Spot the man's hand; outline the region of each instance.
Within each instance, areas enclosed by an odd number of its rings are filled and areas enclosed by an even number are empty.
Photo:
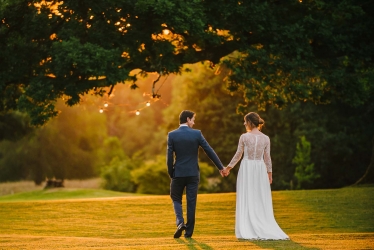
[[[224,177],[225,177],[224,170],[225,168],[221,170],[219,170],[221,176]]]
[[[220,173],[222,177],[227,177],[229,175],[230,171],[231,168],[227,167],[224,167],[221,171],[220,169]]]

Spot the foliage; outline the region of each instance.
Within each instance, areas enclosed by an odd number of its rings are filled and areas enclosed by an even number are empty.
[[[151,159],[165,150],[166,132],[178,126],[178,115],[181,109],[188,108],[197,111],[196,128],[201,130],[224,164],[228,163],[235,152],[238,138],[244,129],[241,115],[236,115],[234,110],[240,98],[228,96],[223,86],[219,85],[222,74],[216,75],[204,65],[191,65],[191,75],[176,76],[173,80],[173,99],[164,115],[152,116],[152,109],[160,113],[162,109],[151,106],[148,114],[142,111],[141,116],[129,115],[118,106],[118,110],[107,110],[105,115],[98,113],[96,108],[100,104],[94,105],[86,99],[85,104],[72,108],[61,107],[62,113],[44,127],[36,129],[34,133],[17,141],[1,141],[0,160],[1,181],[25,179],[34,179],[34,172],[43,174],[37,180],[42,181],[47,177],[83,178],[82,176],[98,176],[100,167],[109,164],[113,157],[131,157],[132,161],[139,161]],[[309,188],[335,188],[352,184],[365,172],[365,168],[370,160],[371,141],[367,139],[373,137],[374,127],[372,103],[358,109],[340,104],[321,105],[317,106],[308,102],[295,104],[281,110],[269,107],[266,112],[259,112],[266,122],[263,132],[271,138],[271,153],[273,164],[274,178],[273,189],[290,189],[289,183],[294,178],[295,168],[291,161],[295,155],[295,147],[300,136],[305,135],[312,144],[311,157],[315,169],[321,176]],[[238,163],[228,178],[221,179],[214,167],[210,166],[213,174],[201,174],[211,181],[219,181],[218,187],[214,187],[215,182],[200,186],[200,192],[234,191],[236,183],[236,171],[240,168]],[[208,89],[216,91],[214,96],[209,96],[203,86],[195,91],[192,86],[196,79],[204,79]],[[140,131],[151,131],[150,135],[134,131],[127,127],[127,123],[137,124]],[[138,135],[150,138],[139,144],[134,143]],[[244,112],[256,111],[256,106],[246,106]],[[134,146],[124,148],[122,141],[131,141]],[[201,160],[210,164],[204,153],[200,152]],[[157,132],[159,123],[169,128]],[[120,98],[122,94],[120,88],[116,88],[116,97]],[[155,117],[168,117],[165,122],[157,121]],[[155,150],[149,150],[149,144],[154,144]],[[217,122],[211,123],[218,116],[222,117]],[[210,101],[214,104],[215,109],[210,109]],[[137,152],[127,156],[125,149],[129,152]],[[152,129],[148,129],[149,124],[152,124]],[[144,125],[147,129],[140,129]],[[216,104],[222,102],[221,106]],[[185,95],[181,95],[182,90]],[[217,90],[221,87],[222,91]]]
[[[0,181],[12,181],[24,179],[33,179],[39,184],[47,178],[86,178],[92,176],[99,176],[101,167],[109,165],[114,156],[122,160],[130,157],[132,162],[139,165],[141,161],[150,159],[164,151],[165,134],[158,132],[158,124],[162,122],[161,112],[168,98],[168,85],[158,92],[163,96],[163,100],[153,100],[147,95],[143,95],[147,89],[146,83],[153,78],[147,78],[138,82],[140,90],[130,93],[128,87],[124,85],[117,85],[110,97],[99,97],[88,95],[84,97],[79,105],[72,107],[67,107],[61,100],[57,103],[57,107],[60,111],[60,115],[40,128],[29,128],[27,115],[17,112],[4,115],[4,140],[0,140]],[[144,107],[147,100],[151,101],[151,106],[141,111],[141,116],[136,116],[133,110]],[[98,113],[100,107],[104,108],[104,113]],[[103,107],[104,102],[110,105],[107,107]]]
[[[295,166],[291,163],[295,155],[296,146],[300,136],[306,136],[313,146],[310,155],[315,171],[320,174],[319,178],[306,188],[335,188],[350,185],[363,175],[370,159],[372,145],[370,140],[374,135],[374,126],[373,102],[371,98],[365,105],[358,107],[352,107],[337,101],[333,103],[324,105],[316,105],[310,102],[298,102],[286,107],[281,110],[269,105],[265,111],[257,110],[257,104],[250,104],[239,107],[243,114],[253,111],[258,112],[265,121],[263,132],[269,136],[271,141],[271,154],[273,165],[273,182],[272,189],[289,189],[295,173]],[[191,73],[187,75],[177,76],[173,81],[173,101],[163,115],[172,118],[165,121],[165,128],[169,131],[177,127],[179,114],[182,109],[190,109],[197,112],[195,128],[200,129],[208,141],[225,165],[229,163],[235,152],[240,134],[245,132],[243,124],[243,116],[235,113],[235,109],[240,100],[237,95],[229,96],[220,82],[224,74],[224,68],[217,69],[223,72],[215,76],[215,72],[200,64],[201,65],[190,65]],[[239,167],[239,162],[228,177],[220,181],[219,191],[235,191],[237,171]],[[201,151],[200,160],[210,162]],[[204,81],[204,85],[195,85],[196,81]],[[207,93],[215,93],[211,95]]]
[[[208,176],[212,175],[212,173],[216,171],[216,170],[215,166],[214,168],[210,165],[204,162],[200,162],[199,165],[200,175],[199,190],[201,193],[212,192],[216,190],[217,188],[217,181],[213,179],[213,180],[208,178]]]
[[[124,152],[123,148],[122,148],[118,137],[113,136],[105,138],[103,145],[99,152],[101,155],[100,159],[101,158],[103,162],[102,165],[110,164],[115,157],[119,161],[120,161],[128,159],[128,158]]]
[[[173,79],[173,95],[172,102],[164,112],[164,116],[169,118],[163,125],[167,131],[176,129],[179,123],[179,115],[182,110],[187,109],[194,111],[196,114],[194,129],[201,129],[203,135],[215,151],[224,165],[228,164],[237,149],[237,144],[240,136],[245,130],[242,121],[242,115],[236,113],[236,107],[240,102],[240,98],[238,94],[234,94],[230,95],[222,83],[224,77],[225,67],[218,69],[222,74],[216,74],[217,71],[212,71],[207,64],[197,64],[186,66],[192,71],[188,74],[184,74]],[[235,190],[236,175],[231,174],[228,178],[222,179],[216,170],[212,176],[219,178],[219,191],[230,191]],[[200,150],[199,159],[203,162],[207,163],[212,166],[214,166],[202,150]],[[196,84],[196,81],[202,81],[204,84]],[[236,172],[236,168],[232,172]]]
[[[229,80],[229,88],[234,91],[240,87],[244,87],[246,101],[253,102],[262,110],[269,104],[282,109],[287,103],[309,100],[315,103],[329,103],[335,99],[353,106],[364,105],[373,94],[373,55],[374,49],[373,45],[374,27],[373,3],[367,4],[361,1],[252,1],[246,5],[251,6],[253,11],[262,9],[248,18],[256,22],[250,26],[244,27],[250,34],[250,41],[256,41],[243,49],[240,55],[231,60],[225,60],[233,72]],[[236,16],[235,21],[243,21]]]
[[[133,171],[132,174],[134,182],[137,184],[137,193],[154,194],[166,194],[170,193],[170,178],[167,173],[166,168],[166,159],[164,155],[160,156],[157,156],[155,161],[148,161],[138,168]],[[213,172],[213,168],[205,163],[199,163],[200,171],[200,178],[199,189],[201,192],[205,192],[210,191],[215,188],[213,180],[213,186],[210,185],[207,177]]]
[[[131,177],[131,170],[136,168],[130,159],[120,160],[117,156],[111,160],[110,164],[104,167],[101,171],[101,176],[103,180],[103,184],[102,185],[104,189],[116,191],[127,192],[134,192],[134,184]]]
[[[114,96],[109,99],[109,105],[105,112],[106,120],[107,132],[109,136],[117,137],[123,150],[124,154],[130,157],[135,154],[140,154],[146,159],[160,153],[159,141],[155,138],[158,132],[158,124],[162,122],[161,110],[166,106],[159,100],[155,100],[146,95],[146,88],[144,87],[146,80],[138,82],[139,86],[139,91],[131,91],[127,85],[117,86],[114,91]],[[152,106],[148,107],[144,104],[149,101]],[[135,115],[135,110],[140,110],[140,115]]]
[[[310,155],[311,153],[311,143],[304,137],[306,136],[301,136],[300,138],[300,142],[297,142],[295,155],[292,161],[293,164],[296,165],[294,177],[297,179],[297,189],[306,188],[304,187],[312,186],[309,184],[312,184],[314,180],[320,177],[320,175],[316,173],[314,167],[314,163],[311,163]]]
[[[137,193],[154,194],[168,194],[170,191],[170,178],[167,173],[166,168],[166,161],[165,156],[157,156],[154,161],[150,161],[144,162],[144,164],[132,172],[133,181],[137,184]]]
[[[31,127],[29,123],[29,118],[26,114],[19,112],[15,111],[17,112],[11,112],[4,114],[0,115],[0,141],[5,140],[16,140],[21,138],[33,132],[34,128]]]
[[[130,1],[126,0],[110,1],[103,0],[94,2],[69,0],[61,2],[33,2],[22,0],[3,0],[0,9],[0,113],[16,109],[25,111],[30,115],[32,124],[43,124],[51,117],[57,115],[55,103],[58,98],[64,96],[68,105],[80,103],[82,95],[93,89],[99,95],[103,95],[103,88],[127,81],[134,81],[138,77],[130,74],[133,69],[140,69],[140,76],[150,71],[164,74],[181,73],[184,64],[210,60],[212,68],[225,56],[238,52],[224,61],[232,71],[226,80],[232,92],[244,88],[244,103],[251,102],[263,109],[268,103],[280,108],[291,102],[310,100],[316,103],[326,103],[338,99],[353,106],[363,105],[373,93],[374,15],[372,1],[355,0],[333,1],[297,1],[293,0],[241,1],[208,0],[202,1]]]
[[[0,176],[1,181],[28,179],[34,180],[36,184],[39,184],[47,178],[56,178],[60,179],[73,178],[87,178],[97,175],[97,165],[100,161],[97,152],[106,133],[105,121],[105,117],[96,112],[88,112],[78,108],[64,108],[60,102],[62,112],[58,117],[44,126],[34,130],[34,132],[18,140],[14,141],[4,140],[0,142],[0,168],[2,172]]]
[[[351,183],[352,177],[363,173],[362,166],[366,164],[368,143],[363,140],[364,136],[373,136],[370,125],[359,125],[362,136],[354,132],[333,132],[333,126],[346,130],[347,126],[328,121],[329,116],[342,120],[343,107],[359,114],[354,116],[357,122],[360,114],[368,121],[373,109],[374,83],[373,57],[374,53],[374,2],[361,0],[328,1],[322,0],[298,0],[238,1],[209,0],[201,1],[130,1],[126,0],[110,1],[49,1],[2,0],[0,7],[0,116],[8,116],[5,128],[12,124],[19,127],[20,134],[9,135],[14,138],[30,133],[28,129],[14,120],[8,113],[17,110],[26,112],[32,124],[43,125],[61,109],[57,100],[62,97],[68,105],[79,104],[89,92],[101,96],[118,83],[131,82],[131,88],[137,88],[136,79],[151,72],[156,72],[163,76],[184,71],[183,64],[209,61],[210,67],[223,72],[221,79],[235,98],[220,100],[210,97],[201,105],[209,115],[202,116],[213,136],[203,131],[225,161],[229,159],[241,129],[229,121],[218,125],[221,110],[233,103],[238,106],[238,113],[256,110],[265,111],[263,116],[272,113],[287,122],[283,124],[274,124],[274,129],[283,129],[290,137],[274,134],[269,128],[268,132],[273,138],[275,149],[282,149],[284,158],[275,157],[275,161],[281,165],[287,162],[289,167],[278,167],[283,180],[292,177],[294,172],[291,162],[294,151],[287,145],[295,145],[298,136],[303,135],[310,139],[313,146],[311,156],[317,172],[322,176],[315,182],[316,188],[328,184],[335,187]],[[89,137],[80,136],[66,124],[62,126],[63,136],[54,131],[49,132],[55,140],[50,140],[40,134],[32,138],[24,149],[17,143],[8,149],[1,145],[0,168],[23,172],[17,176],[32,176],[38,183],[47,175],[66,176],[65,170],[70,166],[69,173],[75,176],[87,176],[95,174],[96,150],[101,144],[104,132],[95,137],[93,129],[88,131]],[[126,156],[139,153],[148,158],[158,154],[162,147],[162,132],[152,128],[161,120],[156,113],[145,111],[148,122],[131,121],[118,123],[126,119],[119,115],[110,120],[105,131],[111,136],[118,136]],[[303,114],[299,117],[295,113],[299,105],[324,118],[321,125]],[[207,96],[220,93],[221,88],[205,88],[194,79],[194,87]],[[230,175],[228,182],[222,183],[222,190],[234,190],[235,175]],[[309,102],[316,104],[332,104],[323,108],[329,115],[318,114],[317,108],[310,108]],[[338,172],[338,162],[343,164],[344,178],[334,179],[329,171]],[[231,127],[233,133],[214,134],[218,127],[224,129]],[[62,148],[45,155],[41,142],[49,148]],[[309,126],[311,134],[322,139],[313,141],[313,137],[300,131]],[[298,121],[287,121],[287,114],[295,116]],[[78,150],[69,147],[71,135],[73,145],[80,145]],[[22,155],[29,159],[26,163],[17,157]],[[356,136],[351,145],[347,135]],[[330,149],[337,145],[331,154],[321,148]],[[196,97],[185,103],[200,102]],[[134,135],[144,133],[137,142]],[[242,119],[233,113],[231,120]],[[67,157],[71,162],[60,165]],[[277,114],[273,107],[284,110]],[[330,136],[320,137],[326,130]],[[126,137],[120,134],[128,128]],[[333,110],[338,110],[339,115],[334,115]],[[222,68],[216,66],[221,60]],[[293,108],[286,106],[294,102]]]
[[[301,136],[305,136],[312,145],[310,156],[316,173],[320,175],[309,188],[336,188],[350,185],[357,181],[364,173],[370,161],[370,156],[372,153],[372,147],[370,139],[374,136],[374,115],[373,113],[374,109],[370,109],[370,102],[365,106],[354,108],[341,103],[335,103],[327,105],[317,105],[307,102],[297,103],[281,110],[269,107],[265,113],[260,112],[266,123],[263,131],[271,138],[271,153],[273,164],[273,183],[272,188],[277,189],[286,189],[291,188],[289,184],[295,173],[295,166],[291,163],[296,154],[295,150],[297,142]]]

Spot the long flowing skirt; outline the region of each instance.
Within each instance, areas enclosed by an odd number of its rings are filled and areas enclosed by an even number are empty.
[[[273,210],[271,191],[266,167],[264,162],[259,160],[252,160],[242,159],[237,179],[236,210],[235,233],[237,238],[242,239],[265,240],[285,240],[290,238],[281,230],[274,217]]]

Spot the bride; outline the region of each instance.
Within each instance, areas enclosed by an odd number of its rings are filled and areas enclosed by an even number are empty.
[[[270,138],[260,131],[265,122],[257,113],[251,112],[244,116],[244,124],[248,132],[240,136],[238,147],[237,151],[225,170],[226,176],[241,158],[244,151],[244,156],[241,162],[237,178],[236,209],[235,232],[237,238],[241,239],[264,240],[284,240],[289,238],[282,230],[277,223],[274,217],[270,185],[272,182],[272,164],[270,154]]]

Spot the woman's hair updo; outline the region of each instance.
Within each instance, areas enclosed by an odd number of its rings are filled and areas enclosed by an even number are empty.
[[[256,127],[260,130],[265,123],[263,119],[256,113],[255,112],[251,112],[244,116],[245,121],[252,127]]]

